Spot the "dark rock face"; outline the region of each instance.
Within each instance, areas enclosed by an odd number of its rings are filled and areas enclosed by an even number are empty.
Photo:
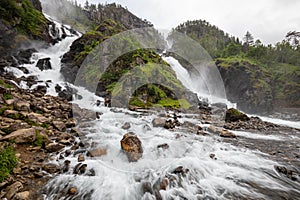
[[[42,12],[42,6],[40,0],[31,0],[32,5],[38,10],[41,12]]]
[[[50,58],[42,58],[44,59],[39,59],[37,63],[36,67],[40,69],[41,71],[46,70],[52,69],[51,62],[50,63]]]
[[[16,57],[16,60],[17,58],[19,64],[30,64],[30,59],[33,53],[37,52],[37,50],[33,48],[29,48],[31,49],[21,50]]]
[[[222,62],[216,62],[217,66],[223,79],[228,99],[233,102],[237,103],[239,109],[247,112],[248,113],[262,113],[271,111],[273,108],[273,97],[272,92],[270,75],[266,74],[267,73],[261,71],[259,67],[246,62],[240,63],[235,63],[230,66],[224,67],[222,66]]]

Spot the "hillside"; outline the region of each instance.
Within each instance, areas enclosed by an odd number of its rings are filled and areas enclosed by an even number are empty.
[[[199,20],[194,21],[188,21],[178,26],[174,30],[185,34],[197,41],[205,48],[215,61],[219,69],[225,85],[228,99],[233,102],[237,102],[240,109],[252,113],[262,113],[275,111],[280,111],[286,108],[300,108],[300,63],[299,59],[300,53],[300,45],[293,45],[290,41],[297,38],[291,34],[281,42],[278,42],[275,46],[262,44],[259,40],[254,41],[253,36],[248,31],[244,37],[244,41],[240,41],[214,26],[205,21]]]

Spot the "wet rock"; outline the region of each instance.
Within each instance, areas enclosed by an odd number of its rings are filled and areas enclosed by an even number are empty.
[[[28,64],[32,63],[30,61],[30,59],[33,53],[37,52],[37,50],[33,48],[29,48],[31,49],[22,50],[21,49],[16,57],[17,61],[18,59],[18,63],[21,65],[24,64]]]
[[[217,160],[217,158],[216,158],[214,153],[212,153],[208,156],[212,159]]]
[[[64,148],[66,146],[59,143],[51,143],[47,145],[46,144],[45,148],[49,153],[56,152],[57,152]]]
[[[152,187],[151,182],[143,182],[142,185],[142,192],[144,193],[148,193],[153,194],[153,190]]]
[[[169,183],[168,179],[164,178],[160,183],[160,190],[166,190]]]
[[[73,173],[76,174],[80,174],[78,175],[83,174],[85,173],[87,168],[87,164],[78,163],[74,168]]]
[[[43,95],[47,93],[47,86],[43,85],[39,85],[33,90],[37,93],[39,93]]]
[[[47,164],[42,167],[44,171],[49,172],[47,173],[53,174],[59,172],[61,170],[59,166],[55,164],[49,163],[51,164]]]
[[[33,174],[35,178],[42,178],[44,176],[43,172],[39,171],[40,172],[34,172]]]
[[[70,195],[73,195],[77,194],[77,188],[76,187],[72,187],[70,188],[69,189],[67,193]]]
[[[222,130],[220,133],[220,137],[229,138],[236,138],[236,135],[233,133],[227,130]]]
[[[176,175],[181,174],[183,176],[187,175],[185,174],[189,172],[189,169],[184,169],[184,167],[182,166],[180,166],[178,167],[171,172],[174,174],[178,174]]]
[[[77,90],[73,88],[68,85],[65,85],[65,88],[67,88],[63,90],[59,92],[58,91],[58,96],[61,98],[66,99],[68,101],[72,101],[73,99],[73,94],[76,98],[81,99],[82,97],[76,93],[78,93],[78,91]]]
[[[157,148],[160,149],[160,148],[165,150],[169,148],[169,146],[166,142],[165,144],[158,145]]]
[[[70,167],[70,165],[71,161],[67,160],[64,161],[64,167],[63,165],[62,172],[64,172],[65,173],[69,171]]]
[[[161,118],[157,118],[153,119],[152,123],[153,127],[164,127],[166,122],[166,120]]]
[[[211,133],[218,134],[224,129],[219,127],[217,127],[212,125],[207,128],[207,130]]]
[[[298,177],[297,179],[297,173],[295,171],[285,168],[287,167],[281,166],[275,166],[276,171],[280,173],[285,175],[286,176],[290,179],[294,181],[297,181]],[[298,175],[299,177],[299,174]]]
[[[52,69],[51,62],[50,63],[50,58],[42,58],[44,59],[39,59],[36,65],[36,67],[40,69],[41,71],[46,70]]]
[[[170,119],[166,121],[164,126],[163,127],[167,129],[171,129],[176,127],[175,126],[172,120]]]
[[[15,194],[23,188],[23,184],[20,182],[18,181],[12,184],[13,185],[8,186],[6,196],[5,194],[5,198],[9,199],[8,200],[12,199]]]
[[[13,200],[30,200],[30,192],[29,191],[25,191],[23,192],[18,193],[14,196]]]
[[[107,155],[107,150],[103,148],[96,148],[98,149],[93,149],[89,151],[88,151],[87,155],[90,157],[100,157],[106,155]]]
[[[226,111],[225,121],[228,122],[244,121],[249,121],[250,119],[247,115],[237,110],[238,109],[231,108]]]
[[[130,162],[135,162],[141,158],[143,153],[142,144],[138,137],[132,133],[128,133],[124,135],[121,141],[121,149],[126,153],[127,157]]]
[[[13,140],[15,143],[20,144],[27,143],[31,143],[35,141],[36,139],[36,130],[34,128],[31,128],[27,129],[22,129],[12,132],[12,133],[1,138],[0,141],[9,140]]]
[[[125,130],[131,129],[130,128],[131,126],[129,122],[126,122],[121,128]]]
[[[79,155],[77,160],[79,161],[77,162],[84,162],[85,160],[85,159],[84,155],[80,154],[82,155]]]
[[[61,131],[65,131],[66,130],[66,126],[65,123],[64,123],[61,121],[53,121],[53,125],[57,130]]]

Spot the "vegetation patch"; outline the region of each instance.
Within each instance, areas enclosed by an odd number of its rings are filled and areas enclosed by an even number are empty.
[[[0,182],[4,181],[13,171],[13,170],[17,165],[18,161],[15,154],[14,149],[10,146],[7,147],[0,151]]]

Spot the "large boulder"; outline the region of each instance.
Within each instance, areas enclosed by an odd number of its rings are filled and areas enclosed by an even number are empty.
[[[46,70],[52,69],[51,62],[50,63],[50,58],[42,58],[44,59],[39,59],[36,65],[36,67],[40,69],[41,71]]]
[[[133,133],[128,133],[124,135],[121,141],[121,146],[122,150],[126,153],[127,156],[129,161],[131,162],[135,162],[139,160],[142,156],[143,152],[142,144],[138,137]]]
[[[243,113],[236,109],[232,108],[226,111],[225,121],[231,123],[229,122],[244,121],[249,121],[250,119],[247,115]]]
[[[27,143],[31,143],[35,141],[36,139],[36,130],[34,128],[30,128],[28,129],[21,129],[13,132],[8,135],[5,136],[0,139],[0,141],[8,140],[12,140],[16,143],[18,144]]]

